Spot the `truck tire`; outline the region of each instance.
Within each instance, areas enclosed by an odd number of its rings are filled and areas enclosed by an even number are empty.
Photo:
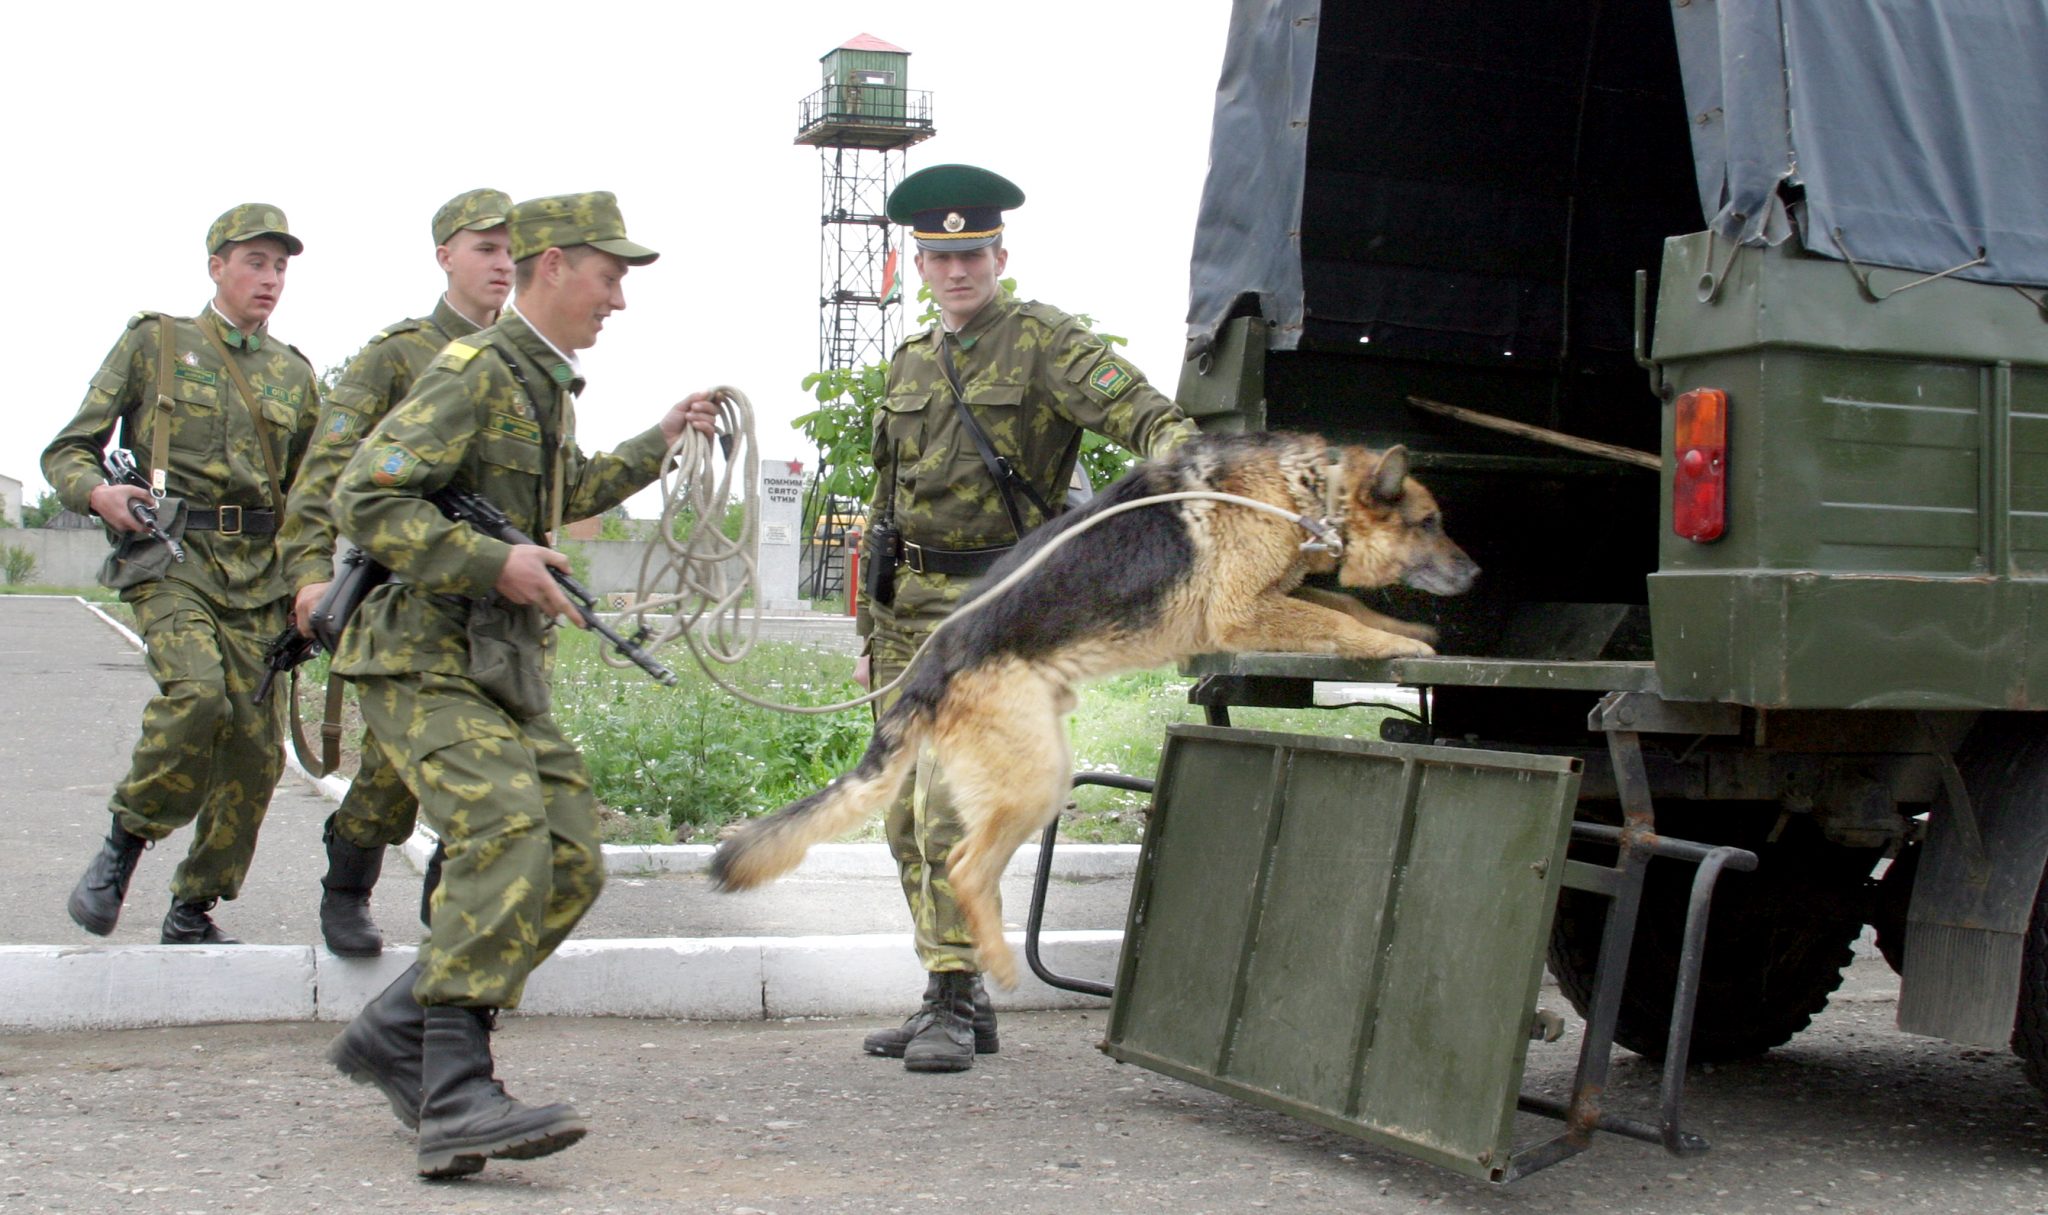
[[[2032,912],[2023,954],[2022,979],[2011,1045],[2012,1050],[2021,1059],[2025,1075],[2039,1092],[2048,1098],[2048,873],[2044,873]]]
[[[1829,845],[1807,821],[1795,819],[1775,842],[1762,842],[1777,813],[1760,807],[1684,803],[1658,806],[1659,830],[1681,838],[1734,844],[1757,851],[1760,865],[1754,873],[1723,872],[1713,900],[1688,1060],[1707,1064],[1749,1058],[1782,1044],[1808,1025],[1839,986],[1864,922],[1869,874],[1880,854]],[[1657,858],[1649,864],[1614,1040],[1638,1054],[1660,1061],[1665,1054],[1694,864]],[[1564,995],[1582,1016],[1588,1015],[1609,899],[1570,889],[1562,890],[1549,946],[1549,963]],[[1612,864],[1613,851],[1584,848],[1584,859]],[[1745,828],[1730,833],[1731,816]]]

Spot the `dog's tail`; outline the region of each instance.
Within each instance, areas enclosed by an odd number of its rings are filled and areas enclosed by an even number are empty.
[[[885,810],[902,786],[930,729],[931,713],[907,700],[899,700],[877,723],[867,749],[855,767],[816,792],[737,829],[718,846],[709,864],[714,888],[725,891],[749,889],[775,879],[798,866],[810,846],[842,836]]]

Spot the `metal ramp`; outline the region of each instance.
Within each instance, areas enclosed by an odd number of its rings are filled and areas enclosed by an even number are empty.
[[[1580,761],[1562,757],[1348,740],[1202,726],[1170,727],[1134,891],[1105,1050],[1112,1057],[1314,1122],[1478,1179],[1506,1182],[1584,1150],[1596,1128],[1661,1143],[1676,1153],[1703,1150],[1704,1142],[1677,1129],[1679,1096],[1712,882],[1723,867],[1753,867],[1750,854],[1661,839],[1635,819],[1625,828],[1577,827],[1579,834],[1622,845],[1613,868],[1566,860]],[[1599,1109],[1642,876],[1650,854],[1702,861],[1681,975],[1661,1120],[1647,1123]],[[1557,890],[1567,884],[1615,899],[1573,1093],[1562,1100],[1520,1093]],[[1564,1119],[1562,1133],[1518,1148],[1512,1141],[1517,1110]],[[1609,734],[1620,765],[1635,736]]]

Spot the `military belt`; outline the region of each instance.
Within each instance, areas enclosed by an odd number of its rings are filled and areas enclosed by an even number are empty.
[[[276,512],[265,509],[245,509],[239,506],[225,505],[215,508],[188,507],[184,524],[186,530],[214,531],[224,535],[250,534],[267,535],[277,532]]]
[[[1012,549],[1013,545],[967,550],[947,550],[920,545],[906,540],[901,543],[900,565],[916,573],[966,577],[978,576],[987,572],[1000,557]]]

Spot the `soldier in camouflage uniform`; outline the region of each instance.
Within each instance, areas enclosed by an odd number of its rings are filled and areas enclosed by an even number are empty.
[[[217,294],[195,319],[140,312],[104,360],[77,414],[42,453],[42,472],[69,509],[100,516],[118,544],[102,577],[133,609],[159,693],[147,704],[128,775],[114,788],[110,833],[69,898],[68,913],[87,931],[103,936],[113,931],[140,851],[196,820],[193,841],[171,880],[172,904],[160,931],[165,944],[234,944],[210,918],[217,900],[238,896],[282,764],[280,703],[255,704],[266,640],[283,629],[291,587],[278,552],[276,511],[311,438],[319,402],[314,374],[305,356],[268,333],[267,322],[284,288],[288,260],[303,248],[276,207],[248,203],[216,219],[207,234],[208,266]],[[176,532],[180,518],[186,559],[180,563],[131,516],[130,502],[151,503],[150,490],[106,484],[101,455],[117,427],[123,444],[147,463],[160,517]]]
[[[366,724],[391,755],[447,852],[419,962],[367,1007],[331,1045],[328,1057],[345,1076],[380,1087],[402,1120],[419,1128],[418,1169],[426,1177],[477,1172],[489,1157],[525,1158],[551,1153],[582,1138],[586,1125],[567,1104],[531,1108],[509,1097],[494,1078],[487,1031],[498,1009],[517,1006],[528,974],[560,945],[597,897],[604,878],[595,800],[580,756],[547,712],[553,618],[572,609],[549,571],[568,569],[567,557],[543,546],[506,544],[446,519],[424,496],[451,484],[483,494],[528,535],[545,538],[565,521],[599,514],[648,484],[686,424],[711,432],[717,413],[708,393],[694,394],[613,452],[586,456],[575,442],[574,398],[584,385],[574,352],[593,346],[605,317],[624,307],[621,279],[658,255],[629,240],[613,195],[598,193],[529,200],[512,207],[508,235],[517,266],[517,298],[496,325],[447,345],[403,401],[373,430],[339,476],[333,504],[340,530],[398,576],[369,595],[343,639],[334,667],[356,682]]]
[[[1043,303],[1019,301],[1003,293],[1002,210],[1022,204],[1022,191],[993,172],[946,164],[908,175],[887,200],[889,219],[910,225],[917,246],[916,263],[942,314],[938,325],[905,338],[890,362],[886,398],[874,421],[875,496],[869,510],[870,536],[900,532],[896,553],[867,552],[863,564],[893,583],[892,593],[865,588],[857,610],[866,648],[858,678],[881,685],[895,678],[933,627],[949,613],[964,590],[1026,531],[1058,511],[1076,464],[1083,430],[1092,430],[1151,458],[1197,433],[1175,404],[1073,317]],[[869,1053],[902,1058],[910,1071],[960,1071],[999,1047],[995,1017],[981,982],[970,935],[947,881],[946,860],[960,833],[952,806],[928,750],[884,822],[913,918],[917,952],[930,976],[923,1004],[902,1026],[871,1033],[862,1044]],[[1001,485],[957,406],[952,378],[997,458],[1014,468],[1013,482]]]
[[[437,210],[432,221],[436,258],[447,277],[447,289],[429,315],[399,321],[374,335],[324,398],[315,439],[292,491],[282,542],[288,573],[298,587],[293,616],[301,633],[311,637],[311,616],[332,576],[337,536],[330,501],[336,478],[361,441],[410,389],[449,340],[466,337],[495,322],[512,286],[513,268],[505,226],[512,200],[499,190],[475,189],[456,196]],[[320,926],[329,949],[341,956],[376,956],[384,943],[367,909],[387,846],[404,842],[413,830],[418,806],[383,749],[366,729],[358,769],[347,794],[322,831],[330,867],[322,880]]]

